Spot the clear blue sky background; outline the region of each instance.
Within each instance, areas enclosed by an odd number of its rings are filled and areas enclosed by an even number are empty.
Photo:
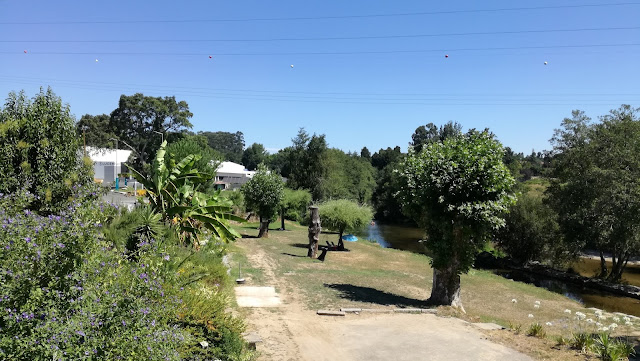
[[[51,86],[76,115],[109,113],[117,107],[119,95],[139,92],[155,96],[173,95],[187,101],[193,114],[193,130],[244,132],[247,145],[257,141],[272,151],[288,146],[300,126],[312,133],[325,133],[330,146],[353,152],[366,146],[372,151],[398,145],[405,150],[415,128],[430,122],[441,124],[453,119],[467,128],[490,128],[504,145],[526,153],[550,148],[548,139],[572,109],[582,109],[595,118],[624,103],[640,107],[640,2],[627,1],[625,5],[589,6],[582,5],[623,3],[615,0],[469,1],[212,1],[20,1],[0,0],[0,96],[21,88],[33,96],[40,86]],[[273,39],[390,36],[399,35],[434,35],[438,36],[365,39],[277,41]],[[348,16],[421,12],[433,14],[369,17]],[[492,11],[474,11],[522,7],[555,7],[549,8]],[[267,40],[271,41],[199,41],[195,40]],[[609,30],[555,31],[551,30],[605,29]],[[312,18],[287,21],[281,18]],[[124,39],[134,42],[103,42]],[[170,19],[175,22],[146,22]],[[215,20],[247,20],[243,21],[190,21]],[[477,33],[469,35],[447,35],[443,34]]]

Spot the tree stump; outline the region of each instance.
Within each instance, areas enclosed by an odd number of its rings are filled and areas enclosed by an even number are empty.
[[[317,257],[319,238],[321,230],[321,224],[320,220],[318,207],[314,206],[309,207],[311,216],[310,219],[310,224],[308,230],[309,244],[308,257],[313,258]]]

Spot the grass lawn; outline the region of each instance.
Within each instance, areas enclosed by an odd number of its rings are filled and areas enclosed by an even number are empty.
[[[279,222],[274,222],[270,228],[268,239],[256,239],[258,224],[250,223],[237,226],[237,230],[246,237],[237,241],[231,248],[235,268],[238,261],[243,262],[243,272],[252,285],[271,285],[260,269],[247,265],[246,253],[256,246],[265,251],[273,263],[274,277],[286,279],[308,309],[338,309],[342,307],[373,308],[424,307],[431,290],[433,273],[427,256],[393,249],[385,249],[370,241],[346,242],[346,246],[351,252],[329,252],[324,263],[307,258],[307,227],[287,222],[287,231],[278,231]],[[484,270],[472,270],[462,277],[462,300],[466,314],[447,308],[439,309],[441,315],[451,315],[475,322],[493,322],[512,329],[520,330],[519,336],[513,331],[506,337],[496,336],[509,344],[524,342],[528,346],[542,344],[527,352],[544,358],[544,352],[536,349],[553,347],[558,336],[571,337],[573,330],[583,329],[595,332],[596,317],[592,310],[584,309],[579,303],[560,295],[535,286],[506,279]],[[625,326],[621,319],[613,334],[617,336],[640,336],[640,320],[633,321],[633,326]],[[542,324],[547,336],[542,341],[523,336],[534,322]],[[593,324],[575,320],[575,311],[581,311],[594,320]],[[337,234],[323,234],[319,237],[321,246],[328,240],[337,243]],[[617,316],[605,314],[606,320],[599,320],[606,326],[613,322],[612,318]],[[513,337],[522,337],[525,341],[514,341]],[[572,314],[565,313],[568,308]]]

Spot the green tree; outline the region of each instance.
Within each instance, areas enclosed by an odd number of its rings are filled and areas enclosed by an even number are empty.
[[[309,136],[302,127],[296,137],[292,139],[293,145],[288,153],[288,185],[294,189],[306,189],[310,191],[314,199],[317,200],[322,198],[322,183],[326,176],[327,170],[325,163],[328,148],[325,135],[317,135]]]
[[[338,149],[328,149],[323,163],[325,169],[326,175],[321,181],[319,188],[319,199],[349,199],[364,204],[370,202],[372,194],[375,188],[375,170],[368,161],[354,154],[347,154]]]
[[[548,205],[544,203],[541,197],[524,193],[519,196],[516,204],[511,207],[509,212],[505,217],[506,225],[496,231],[494,239],[499,247],[503,250],[515,261],[521,264],[531,261],[550,261],[554,263],[571,259],[573,255],[563,247],[563,243],[558,241],[561,237],[557,220],[557,214]]]
[[[460,291],[460,274],[465,273],[470,269],[477,254],[485,244],[492,231],[504,225],[504,219],[500,217],[515,201],[515,197],[510,191],[515,182],[509,171],[502,162],[503,148],[488,131],[480,132],[473,130],[462,136],[450,137],[441,142],[430,143],[419,153],[411,151],[402,166],[399,174],[402,187],[400,194],[405,212],[423,228],[428,236],[427,247],[433,252],[432,265],[434,269],[433,287],[430,299],[431,304],[461,306]]]
[[[563,121],[563,129],[557,130],[552,141],[556,155],[554,160],[552,184],[548,189],[548,203],[559,213],[559,221],[565,241],[575,250],[586,246],[598,249],[601,257],[601,272],[600,276],[612,281],[619,281],[629,258],[640,253],[640,119],[638,115],[640,108],[635,109],[626,104],[600,118],[600,122],[593,124],[583,112],[573,111],[573,117]],[[606,267],[605,253],[611,253],[613,264],[611,270]]]
[[[281,218],[281,229],[285,231],[285,224],[284,220],[286,219],[298,222],[303,220],[307,212],[307,210],[312,201],[312,197],[309,191],[305,190],[292,190],[288,188],[284,188],[283,198],[280,206]]]
[[[278,211],[282,202],[284,183],[279,175],[268,170],[264,164],[261,164],[252,178],[242,186],[241,190],[244,196],[246,206],[260,217],[260,228],[258,238],[268,237],[268,227],[270,222],[277,217]]]
[[[62,103],[50,88],[46,91],[42,90],[30,101],[23,92],[9,94],[4,107],[0,111],[0,193],[13,193],[20,189],[25,189],[37,196],[30,208],[45,213],[53,212],[67,205],[65,201],[71,196],[71,187],[76,184],[84,184],[90,182],[90,160],[79,157],[80,148],[75,128],[75,121],[70,113],[69,106]]]
[[[372,193],[372,202],[375,212],[375,217],[377,220],[391,222],[401,222],[406,220],[406,216],[402,213],[402,207],[396,194],[400,189],[394,173],[405,156],[401,151],[400,146],[393,148],[381,149],[372,156],[371,164],[377,169],[377,173],[375,177],[376,184]]]
[[[456,122],[449,121],[444,125],[439,128],[433,123],[428,123],[427,125],[418,127],[412,136],[412,141],[410,144],[418,154],[427,144],[435,142],[440,142],[449,137],[461,135],[462,131],[462,126]]]
[[[174,160],[181,160],[191,154],[198,155],[201,157],[194,163],[194,168],[200,172],[214,176],[218,167],[220,164],[222,159],[222,155],[210,148],[205,137],[195,135],[197,136],[187,136],[175,142],[168,144],[165,155],[165,164],[174,166],[170,163]],[[205,189],[209,188],[211,181],[204,185]]]
[[[189,110],[188,104],[184,101],[176,101],[175,97],[159,97],[145,96],[139,92],[131,96],[121,95],[118,106],[110,115],[110,126],[117,138],[125,142],[135,149],[136,157],[133,164],[137,169],[146,171],[162,141],[162,137],[155,132],[164,133],[166,138],[173,132],[181,132],[193,126],[189,120],[193,115]]]
[[[198,134],[207,137],[209,146],[223,155],[224,160],[236,163],[241,163],[242,159],[243,151],[245,147],[244,134],[239,131],[234,133],[218,131],[214,132],[204,131],[206,132],[198,132]]]
[[[344,199],[328,201],[319,205],[319,211],[322,227],[339,233],[338,249],[344,249],[343,240],[343,235],[345,231],[357,231],[363,228],[372,218],[373,214],[372,209],[368,206],[361,206],[356,202]]]
[[[111,127],[110,116],[106,114],[96,115],[96,116],[85,114],[81,118],[76,124],[76,129],[80,139],[85,138],[86,145],[99,148],[114,148],[114,143],[110,138],[115,138],[115,134]]]
[[[268,154],[263,145],[258,143],[254,143],[245,149],[242,156],[242,163],[245,167],[247,169],[251,171],[256,170],[259,164],[266,162],[268,158]]]
[[[361,149],[360,156],[365,159],[369,162],[371,162],[371,153],[366,146]]]

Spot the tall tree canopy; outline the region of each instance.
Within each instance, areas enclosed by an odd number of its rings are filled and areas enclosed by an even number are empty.
[[[310,136],[302,127],[296,137],[292,139],[293,146],[287,151],[288,159],[288,178],[289,186],[294,189],[308,189],[312,194],[313,198],[317,200],[322,198],[322,190],[321,185],[326,176],[327,171],[324,164],[328,148],[325,135],[316,135]]]
[[[432,263],[434,270],[433,286],[430,301],[434,304],[461,306],[460,291],[460,274],[467,272],[472,265],[476,255],[485,244],[492,231],[504,225],[504,219],[500,217],[515,201],[515,196],[510,192],[515,182],[506,166],[502,163],[503,148],[488,131],[480,132],[473,130],[464,135],[449,137],[440,142],[431,142],[419,153],[412,151],[403,163],[399,174],[402,187],[400,194],[405,212],[423,228],[428,236],[426,244],[433,254]]]
[[[48,213],[55,211],[66,205],[65,201],[71,196],[71,185],[90,182],[90,161],[85,164],[79,156],[79,145],[73,118],[67,105],[49,88],[46,92],[42,89],[33,99],[29,100],[23,92],[9,94],[4,107],[0,109],[0,193],[12,193],[24,189],[37,196],[30,209]]]
[[[233,133],[220,131],[214,132],[204,131],[206,132],[198,132],[198,134],[207,137],[209,146],[223,155],[224,160],[236,163],[241,163],[242,159],[243,151],[245,147],[244,135],[240,131]]]
[[[601,276],[613,281],[619,280],[629,258],[640,253],[640,120],[639,116],[640,108],[634,109],[626,104],[600,118],[600,122],[593,124],[584,112],[574,111],[572,118],[565,119],[562,124],[563,128],[557,130],[552,140],[556,154],[553,166],[552,183],[548,190],[548,202],[558,212],[560,225],[565,241],[577,249],[587,246],[599,249],[601,257]],[[613,260],[612,270],[608,270],[605,260],[605,253],[611,253]]]
[[[282,203],[284,184],[281,177],[277,174],[269,171],[264,164],[260,164],[257,171],[251,179],[242,186],[241,190],[244,196],[245,202],[247,209],[257,213],[260,218],[260,229],[258,237],[268,237],[268,226],[271,220],[275,219]]]
[[[125,142],[135,149],[136,157],[133,164],[137,169],[148,169],[153,160],[154,156],[162,141],[162,137],[154,132],[163,133],[166,139],[170,133],[181,132],[193,126],[189,120],[193,115],[189,110],[188,104],[184,101],[176,101],[175,97],[159,97],[145,96],[139,92],[131,96],[121,95],[117,108],[111,113],[110,120],[111,128],[118,139]]]
[[[428,123],[427,125],[418,127],[412,136],[412,141],[410,144],[416,152],[420,152],[425,145],[435,142],[440,142],[449,137],[460,135],[462,131],[462,126],[456,122],[450,121],[439,128],[434,123]]]
[[[246,169],[251,170],[256,170],[259,164],[266,162],[268,158],[268,154],[263,145],[258,143],[254,143],[250,146],[243,152],[242,159],[242,163]]]
[[[323,165],[324,165],[326,175],[321,181],[319,188],[319,199],[347,199],[355,201],[362,204],[370,203],[372,194],[376,186],[375,179],[375,170],[367,160],[355,154],[346,154],[341,150],[332,148],[327,150]]]
[[[111,139],[116,137],[116,136],[111,126],[110,116],[106,114],[96,115],[96,116],[85,114],[81,118],[76,124],[76,127],[79,137],[85,137],[86,145],[101,148],[110,148],[114,147],[114,143]]]

